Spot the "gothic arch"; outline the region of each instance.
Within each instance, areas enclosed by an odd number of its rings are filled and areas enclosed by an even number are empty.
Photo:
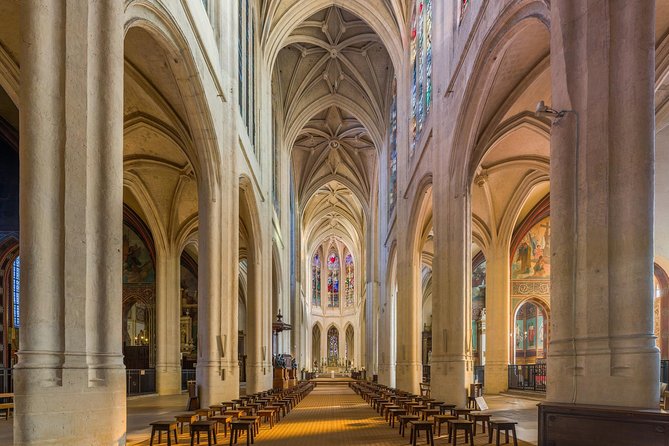
[[[473,75],[466,83],[465,93],[458,114],[453,146],[459,149],[452,151],[450,164],[452,181],[457,191],[467,191],[473,178],[473,170],[478,164],[475,160],[480,160],[485,149],[476,141],[486,141],[489,139],[480,137],[487,127],[492,132],[497,126],[499,119],[503,116],[504,104],[508,107],[509,99],[513,99],[514,92],[518,95],[518,88],[522,86],[548,68],[547,60],[542,60],[527,73],[519,85],[495,85],[495,74],[506,50],[523,31],[524,25],[529,22],[537,22],[550,29],[550,12],[545,3],[538,1],[523,1],[509,5],[500,15],[482,43],[476,57],[472,71]],[[482,122],[482,117],[488,104],[488,99],[495,88],[506,89],[506,102],[498,104],[499,108],[489,122]],[[488,63],[491,59],[497,62],[492,64]],[[454,86],[450,85],[448,91],[452,90]]]
[[[335,5],[361,18],[370,26],[379,37],[386,48],[396,69],[402,66],[402,62],[404,55],[404,42],[408,41],[406,28],[403,24],[402,18],[388,16],[384,17],[382,13],[386,8],[380,5],[381,1],[357,0],[317,0],[306,3],[297,1],[275,24],[272,24],[273,12],[278,5],[278,1],[269,5],[263,26],[263,44],[265,50],[267,65],[273,70],[278,54],[291,33],[296,27],[314,14],[328,7]]]
[[[181,99],[187,111],[189,134],[193,136],[190,142],[194,148],[191,152],[197,154],[197,161],[194,165],[197,179],[207,197],[214,197],[218,195],[217,186],[220,182],[221,161],[216,139],[215,125],[210,112],[211,108],[204,90],[194,54],[189,51],[190,46],[182,29],[168,10],[156,4],[133,0],[125,7],[125,35],[133,28],[139,28],[149,33],[166,52],[174,63],[170,63],[170,69],[174,72],[179,88],[182,92]]]

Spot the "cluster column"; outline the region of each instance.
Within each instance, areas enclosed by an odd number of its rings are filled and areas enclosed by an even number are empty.
[[[654,44],[655,2],[595,1],[578,2],[558,0],[551,3],[551,63],[553,87],[553,108],[563,112],[553,122],[551,145],[551,178],[552,236],[551,343],[548,361],[548,401],[655,408],[659,400],[659,355],[653,334],[653,220],[654,198]]]
[[[509,336],[510,318],[510,270],[509,247],[507,243],[498,243],[492,246],[486,260],[486,340],[485,363],[485,387],[486,393],[493,394],[508,390],[508,366],[510,355],[510,340]]]
[[[14,445],[121,444],[125,442],[125,373],[122,359],[121,304],[123,69],[123,5],[117,2],[72,2],[61,0],[28,0],[22,3],[22,33],[20,159],[21,267],[21,323],[19,361],[15,368],[15,392]]]
[[[167,248],[159,247],[157,251],[156,279],[157,293],[156,311],[158,324],[157,329],[157,357],[156,368],[157,390],[160,395],[181,393],[180,335],[180,298],[179,294],[180,286],[180,258],[173,248]]]
[[[467,389],[473,378],[473,363],[471,353],[471,321],[472,317],[471,296],[471,263],[470,252],[471,240],[469,196],[452,184],[434,183],[435,202],[444,204],[434,208],[435,250],[433,268],[434,285],[433,314],[433,348],[431,368],[432,397],[460,406],[465,406]]]

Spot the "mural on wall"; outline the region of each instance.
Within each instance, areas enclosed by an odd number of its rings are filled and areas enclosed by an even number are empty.
[[[155,267],[149,249],[144,240],[130,224],[123,223],[122,268],[123,296],[123,328],[124,360],[126,367],[133,369],[139,369],[155,367]]]
[[[472,269],[472,320],[476,321],[481,319],[482,313],[485,307],[486,291],[486,273],[487,263],[485,260]]]
[[[134,230],[124,224],[123,229],[123,283],[155,283],[155,272],[153,262],[149,252],[145,244]]]
[[[546,217],[531,228],[525,235],[519,244],[512,259],[511,271],[512,279],[550,279],[550,217]]]
[[[184,362],[183,366],[187,368],[192,368],[191,363],[195,361],[197,349],[197,307],[198,285],[197,277],[191,269],[197,266],[190,256],[183,254],[181,259],[180,274],[181,307],[180,328],[180,348]],[[190,269],[187,265],[190,265]]]
[[[485,314],[486,284],[486,272],[487,264],[485,260],[479,261],[475,260],[472,271],[472,347],[475,354],[475,360],[477,365],[481,365],[483,361],[483,351],[482,332],[483,328],[482,323]]]
[[[182,305],[190,305],[197,304],[197,300],[198,284],[197,277],[187,268],[182,264],[180,268],[180,284],[182,301]]]

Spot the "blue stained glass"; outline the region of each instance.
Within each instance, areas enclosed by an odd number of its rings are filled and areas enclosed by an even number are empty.
[[[339,356],[339,333],[337,329],[333,325],[328,331],[328,359],[329,363],[334,365],[333,362],[337,360]]]
[[[389,155],[389,186],[388,197],[389,201],[388,212],[388,216],[392,215],[396,205],[397,189],[397,106],[396,79],[393,83],[393,96],[391,105],[390,118]]]
[[[13,310],[13,324],[15,328],[20,328],[20,257],[17,256],[13,263],[12,272],[12,280]]]
[[[315,306],[321,306],[321,266],[320,257],[318,253],[316,253],[313,258],[312,271],[312,304]]]
[[[412,78],[411,93],[411,109],[410,130],[411,136],[409,157],[413,157],[424,124],[431,109],[432,95],[432,0],[426,0],[425,2],[419,1],[414,4],[414,14],[412,22],[411,45]]]

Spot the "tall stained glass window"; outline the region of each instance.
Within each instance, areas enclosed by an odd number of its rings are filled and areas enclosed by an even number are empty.
[[[393,82],[393,90],[392,101],[390,111],[390,122],[389,128],[390,132],[389,139],[389,143],[388,158],[389,166],[388,205],[389,203],[388,209],[389,217],[394,212],[397,196],[397,85],[396,78]]]
[[[320,256],[318,251],[314,255],[312,265],[312,304],[315,306],[321,306],[321,261]]]
[[[20,327],[20,257],[17,256],[13,263],[12,270],[12,295],[13,317],[13,325],[16,329]]]
[[[460,0],[460,22],[463,19],[465,11],[467,8],[470,2],[470,0]]]
[[[328,256],[327,266],[328,270],[327,288],[328,290],[328,307],[333,308],[339,307],[339,297],[340,263],[339,258],[336,251],[332,250]]]
[[[345,279],[345,305],[348,307],[353,306],[355,302],[355,296],[354,292],[355,284],[355,274],[354,261],[352,256],[349,252],[345,258],[345,270],[346,274]]]
[[[410,131],[411,135],[410,148],[410,159],[414,155],[423,127],[431,108],[432,96],[432,0],[417,0],[414,5],[411,33],[411,44],[410,49],[412,70],[411,75],[411,112]]]
[[[339,333],[338,329],[333,325],[328,331],[327,335],[328,347],[328,363],[331,365],[335,365],[338,360],[339,356]]]
[[[256,46],[255,38],[256,24],[252,7],[251,6],[251,0],[238,0],[239,13],[238,20],[238,88],[240,113],[246,126],[249,138],[255,149],[256,134],[255,133],[255,68]]]

